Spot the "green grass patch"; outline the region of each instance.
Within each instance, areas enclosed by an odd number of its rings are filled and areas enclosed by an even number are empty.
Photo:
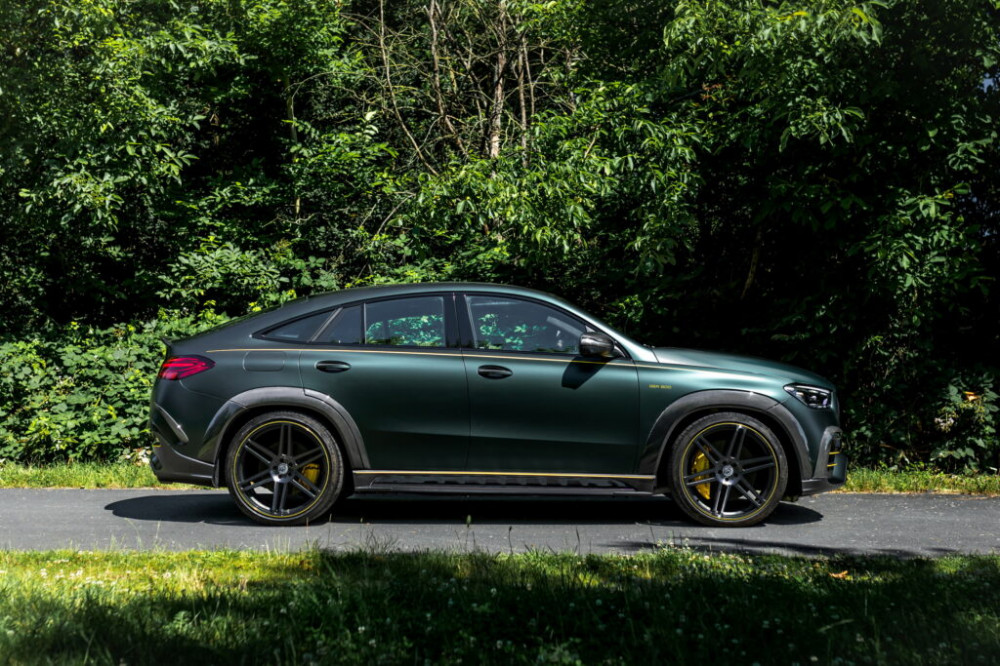
[[[184,484],[163,484],[156,479],[148,465],[127,462],[109,463],[66,463],[33,466],[7,462],[0,464],[0,488],[172,488],[177,489],[195,487]],[[842,492],[902,493],[911,492],[928,492],[1000,495],[1000,474],[956,475],[920,467],[902,469],[851,469]]]
[[[161,484],[154,475],[148,464],[137,464],[129,462],[104,463],[84,462],[41,465],[37,466],[10,462],[0,464],[0,488],[151,488],[160,487],[181,488],[190,486],[171,484]]]
[[[849,469],[847,482],[843,488],[843,492],[892,493],[923,493],[927,492],[973,494],[995,496],[1000,495],[1000,474],[994,473],[966,474],[968,475],[950,474],[927,468],[917,466],[912,468],[896,469]]]
[[[708,554],[673,548],[635,556],[584,556],[532,553],[516,555],[463,554],[190,552],[180,553],[0,552],[0,653],[7,663],[103,664],[202,663],[222,664],[399,663],[588,663],[963,664],[992,663],[1000,652],[1000,556],[971,556],[936,559],[851,558],[813,559],[773,556]]]

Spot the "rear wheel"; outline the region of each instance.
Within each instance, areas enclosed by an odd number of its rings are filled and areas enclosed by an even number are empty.
[[[692,423],[675,441],[671,454],[669,484],[674,500],[687,515],[703,524],[717,526],[749,526],[764,520],[774,511],[783,496],[788,480],[787,460],[780,443],[771,430],[757,419],[741,413],[725,412],[706,416]]]
[[[328,512],[341,492],[345,474],[342,455],[330,430],[314,418],[294,412],[276,411],[255,417],[242,427],[235,437],[226,457],[226,475],[228,489],[241,511],[257,522],[269,525],[293,525],[314,521]]]

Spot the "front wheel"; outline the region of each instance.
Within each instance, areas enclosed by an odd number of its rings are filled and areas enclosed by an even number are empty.
[[[269,525],[296,525],[316,520],[330,510],[340,493],[344,482],[344,468],[341,453],[329,429],[314,418],[294,412],[277,411],[257,416],[244,425],[235,436],[226,458],[226,475],[229,492],[242,512],[257,522]]]
[[[771,514],[780,502],[788,482],[788,466],[781,444],[769,428],[756,419],[745,414],[733,412],[724,412],[705,416],[688,426],[674,442],[670,458],[669,486],[674,500],[689,517],[706,525],[743,527],[759,523]]]

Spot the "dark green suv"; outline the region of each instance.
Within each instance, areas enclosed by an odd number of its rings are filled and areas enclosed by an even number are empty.
[[[799,368],[763,360],[682,349],[646,348],[557,297],[532,290],[498,285],[453,283],[361,288],[313,296],[170,345],[153,390],[150,425],[158,438],[151,464],[160,480],[228,487],[242,512],[264,524],[299,524],[321,518],[339,497],[354,493],[632,494],[669,493],[688,516],[705,524],[747,526],[765,519],[782,499],[830,490],[846,481],[835,389],[827,380]]]

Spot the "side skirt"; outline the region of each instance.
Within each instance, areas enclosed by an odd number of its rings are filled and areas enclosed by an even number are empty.
[[[561,494],[567,495],[594,494],[621,495],[652,494],[655,481],[655,476],[637,475],[588,475],[500,472],[380,470],[360,470],[353,473],[355,493],[395,493],[399,492],[461,494]]]

